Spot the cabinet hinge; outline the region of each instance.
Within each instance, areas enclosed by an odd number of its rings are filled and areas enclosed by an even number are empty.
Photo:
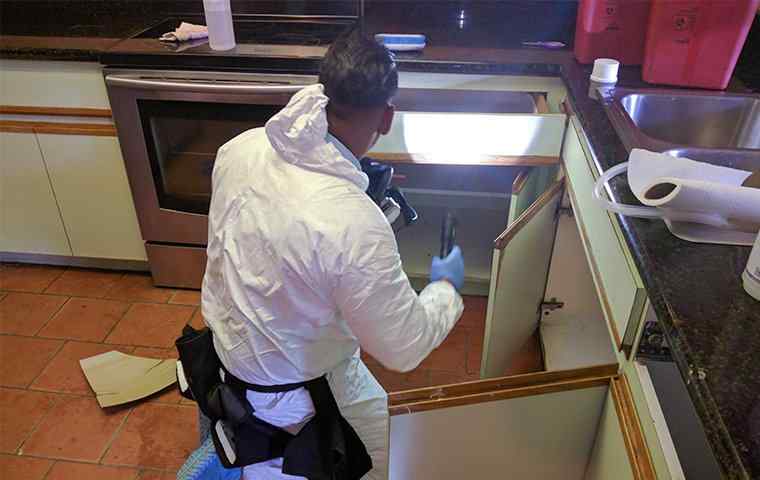
[[[540,304],[540,308],[543,315],[549,315],[552,311],[563,308],[565,304],[561,301],[555,298],[550,299],[545,301]]]

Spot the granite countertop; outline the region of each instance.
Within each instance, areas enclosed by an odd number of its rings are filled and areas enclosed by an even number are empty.
[[[621,226],[658,317],[718,461],[727,478],[760,478],[760,304],[743,291],[740,276],[751,250],[747,247],[696,244],[679,240],[670,233],[662,221],[617,217]],[[459,26],[459,4],[433,14],[422,5],[388,11],[370,2],[367,9],[367,29],[371,32],[425,32],[430,46],[421,54],[401,54],[397,57],[403,70],[440,70],[484,73],[489,72],[561,76],[600,166],[605,169],[626,160],[627,153],[600,104],[588,96],[590,67],[576,64],[569,49],[553,51],[519,48],[520,40],[559,40],[572,43],[566,34],[568,22],[574,23],[574,9],[554,18],[536,14],[544,5],[512,9],[508,18],[486,8],[478,12],[464,12],[470,27]],[[93,9],[85,23],[74,13],[36,15],[36,22],[21,21],[27,14],[11,13],[3,1],[0,57],[93,61],[121,40],[165,18],[170,8],[155,2],[143,2],[139,15],[112,15]],[[218,55],[172,55],[150,38],[144,40],[145,58],[161,53],[164,59],[220,62]],[[639,68],[621,68],[619,86],[646,88]],[[629,203],[636,201],[623,181],[611,185],[617,200]],[[234,60],[244,67],[253,66],[256,52],[239,52]],[[475,15],[509,20],[509,25],[491,21],[478,25]],[[409,24],[425,17],[427,28]],[[532,31],[547,32],[543,38],[530,38]],[[502,31],[506,32],[498,42],[492,39]],[[570,8],[565,1],[557,8]]]
[[[120,41],[133,35],[167,15],[168,5],[162,2],[130,2],[126,0],[100,1],[55,0],[31,1],[4,1],[0,2],[0,58],[78,61],[98,61],[99,55]]]
[[[698,244],[680,240],[670,233],[662,221],[617,216],[661,325],[665,331],[673,358],[679,367],[719,464],[723,467],[727,478],[760,478],[760,328],[760,304],[746,293],[742,287],[741,276],[749,258],[750,247]],[[606,169],[627,159],[627,153],[600,104],[588,96],[590,67],[569,64],[563,75],[578,116],[589,138],[592,148],[601,167]],[[624,68],[617,86],[646,89],[638,68]],[[620,202],[637,203],[625,181],[612,183],[613,194]]]

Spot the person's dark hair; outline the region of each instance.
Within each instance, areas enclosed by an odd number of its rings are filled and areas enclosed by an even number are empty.
[[[324,86],[326,96],[330,99],[330,103],[340,107],[357,108],[365,108],[380,107],[386,105],[396,92],[398,87],[398,73],[393,55],[386,47],[367,37],[357,27],[335,39],[321,63],[319,80]]]

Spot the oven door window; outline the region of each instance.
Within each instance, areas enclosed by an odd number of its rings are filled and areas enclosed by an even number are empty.
[[[280,110],[283,106],[147,100],[137,100],[160,208],[192,213],[208,214],[211,195],[211,177],[218,148],[236,136],[250,129],[264,126],[267,120]]]

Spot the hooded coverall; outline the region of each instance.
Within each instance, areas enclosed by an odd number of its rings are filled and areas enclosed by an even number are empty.
[[[342,415],[358,433],[372,459],[373,467],[365,479],[387,479],[388,473],[389,422],[386,393],[360,359],[360,346],[390,370],[411,371],[443,341],[463,312],[463,301],[452,285],[445,281],[431,282],[419,295],[413,290],[404,272],[393,232],[384,215],[365,192],[369,182],[352,153],[329,135],[325,108],[328,102],[321,85],[312,85],[296,93],[285,108],[269,120],[265,127],[246,131],[219,148],[213,172],[213,190],[209,216],[208,260],[202,290],[202,314],[214,334],[215,347],[223,364],[236,377],[253,384],[274,385],[298,382],[326,375]],[[295,434],[315,413],[308,391],[303,388],[285,393],[246,393],[258,417]],[[244,478],[260,480],[298,478],[281,473],[281,457],[244,468]]]

